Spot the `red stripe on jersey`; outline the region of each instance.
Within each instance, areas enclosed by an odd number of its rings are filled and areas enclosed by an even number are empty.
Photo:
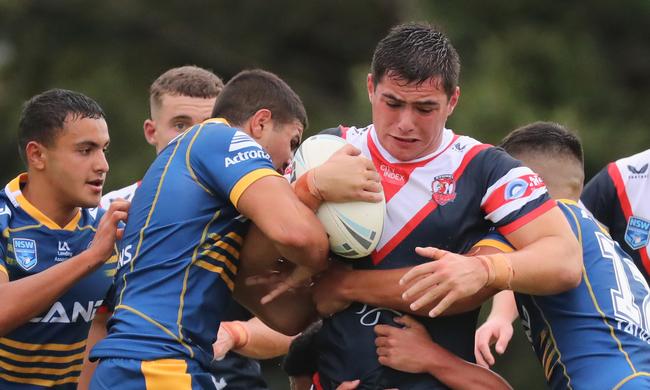
[[[371,136],[370,132],[368,132],[367,139],[367,144],[371,155],[372,161],[377,171],[380,175],[386,201],[387,202],[408,182],[411,174],[415,169],[424,166],[448,149],[460,136],[454,135],[452,141],[441,151],[435,155],[427,159],[421,161],[409,163],[391,163],[384,158],[375,144]]]
[[[496,229],[500,232],[504,236],[513,232],[535,219],[539,216],[543,214],[557,205],[554,199],[550,199],[538,207],[523,216],[512,222]]]
[[[341,131],[341,135],[340,136],[345,139],[346,139],[347,133],[350,127],[341,125],[339,125],[339,130]]]
[[[312,377],[312,383],[314,386],[316,390],[323,390],[323,388],[320,382],[319,372],[315,372]]]
[[[430,200],[426,205],[411,218],[400,231],[383,246],[380,251],[374,251],[371,255],[372,260],[375,265],[379,263],[394,249],[430,214],[437,208],[438,203]],[[453,176],[455,181],[458,182],[465,169],[471,160],[480,152],[492,146],[491,145],[485,144],[479,144],[470,149],[464,157],[460,165],[454,173]],[[451,141],[450,145],[454,143]]]
[[[622,210],[625,218],[626,224],[628,223],[629,219],[633,214],[632,209],[626,190],[624,182],[615,162],[608,165],[608,173],[614,183]],[[643,265],[647,273],[650,274],[650,260],[648,256],[647,251],[642,248],[637,252],[639,252]]]
[[[535,190],[545,186],[541,178],[535,173],[525,175],[514,178],[493,191],[489,198],[485,203],[483,207],[486,214],[489,214],[508,203],[516,200],[530,196]],[[525,180],[528,185],[524,193],[512,199],[508,199],[508,197],[505,193],[507,186],[517,179]]]

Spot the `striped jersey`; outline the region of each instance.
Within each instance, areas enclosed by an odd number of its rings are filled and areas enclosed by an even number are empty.
[[[371,269],[390,269],[418,265],[428,260],[415,255],[415,246],[432,246],[458,253],[465,253],[494,227],[505,234],[514,231],[553,207],[556,203],[548,197],[545,185],[537,175],[501,150],[445,129],[438,149],[429,155],[414,161],[402,162],[393,158],[379,143],[373,125],[363,128],[337,128],[326,132],[342,136],[372,161],[380,175],[386,199],[386,212],[383,231],[377,248],[368,258],[356,260],[351,264],[356,268]],[[436,389],[445,387],[430,375],[403,373],[381,366],[377,360],[373,327],[377,324],[394,324],[393,318],[401,312],[354,302],[350,307],[323,321],[323,327],[318,336],[317,344],[320,354],[316,384],[324,389],[334,389],[341,381],[361,379],[360,389],[390,388],[411,389]],[[418,318],[428,330],[434,341],[466,360],[473,361],[474,332],[476,325],[478,310],[462,314],[432,319],[422,317]]]
[[[96,311],[102,304],[112,281],[117,258],[113,256],[100,268],[81,280],[55,301],[50,308],[6,335],[0,338],[0,388],[4,390],[53,388],[60,389],[76,389],[82,363],[89,328]],[[29,202],[22,194],[21,185],[28,177],[24,174],[12,180],[0,193],[0,272],[7,274],[10,282],[39,273],[74,256],[88,248],[95,233],[102,211],[83,209],[64,227],[60,227]],[[19,305],[21,302],[4,302],[5,305]]]
[[[215,340],[220,322],[230,300],[239,259],[239,252],[249,223],[235,208],[241,194],[259,178],[278,174],[274,169],[269,156],[252,138],[219,119],[211,119],[184,132],[163,149],[146,173],[133,198],[123,238],[119,245],[120,255],[115,283],[115,311],[108,324],[108,335],[92,349],[91,358],[123,358],[141,360],[176,358],[196,359],[207,371],[213,356],[212,344]]]
[[[543,368],[549,386],[553,389],[632,389],[647,388],[650,384],[650,290],[644,277],[630,258],[591,214],[571,200],[558,202],[582,247],[584,264],[580,286],[560,294],[540,296],[515,293],[520,319],[527,337],[531,343]]]
[[[600,172],[589,181],[584,190],[581,199],[584,204],[600,222],[607,226],[611,235],[632,258],[648,281],[650,281],[650,149],[635,155],[618,160],[609,164]]]

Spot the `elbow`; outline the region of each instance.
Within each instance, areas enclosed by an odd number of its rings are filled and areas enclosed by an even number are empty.
[[[327,261],[329,250],[329,242],[326,234],[320,225],[317,227],[309,226],[305,226],[289,229],[284,229],[280,231],[274,241],[283,246],[300,250],[308,256],[309,260],[309,264],[299,264],[305,266],[319,272],[327,269]]]

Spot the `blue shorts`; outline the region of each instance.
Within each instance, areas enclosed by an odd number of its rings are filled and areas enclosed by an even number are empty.
[[[165,359],[149,361],[144,361],[129,359],[103,359],[99,361],[90,385],[90,390],[110,390],[114,389],[127,390],[187,390],[218,389],[223,388],[225,384],[220,384],[210,373],[205,370],[195,361],[182,359]]]

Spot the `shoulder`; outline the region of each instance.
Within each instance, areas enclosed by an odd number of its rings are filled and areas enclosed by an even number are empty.
[[[0,193],[0,234],[8,227],[9,227],[11,219],[13,218],[16,211],[15,207],[10,200],[6,195],[3,189]]]
[[[650,149],[644,151],[631,156],[620,159],[615,162],[615,164],[623,178],[633,177],[636,178],[640,176],[648,177],[650,161]]]

